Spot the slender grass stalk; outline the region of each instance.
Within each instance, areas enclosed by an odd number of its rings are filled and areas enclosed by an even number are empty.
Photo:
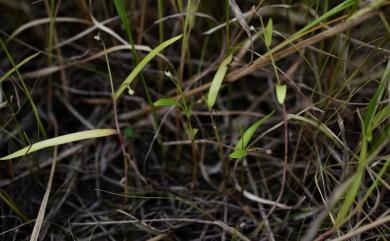
[[[45,139],[47,135],[44,127],[38,113],[37,108],[27,87],[25,83],[21,74],[20,73],[18,68],[22,65],[26,63],[36,57],[37,56],[33,55],[22,61],[20,65],[16,65],[6,46],[1,38],[0,39],[0,44],[6,54],[8,59],[12,65],[14,70],[16,73],[20,82],[22,86],[22,90],[26,96],[31,106],[36,121],[38,126],[38,129]]]
[[[33,144],[8,155],[0,158],[0,161],[12,159],[24,156],[33,152],[46,148],[55,146],[69,143],[82,140],[93,138],[103,137],[111,135],[116,134],[116,131],[112,129],[96,129],[92,130],[77,132],[56,137],[44,140]]]
[[[128,18],[123,0],[114,0],[115,7],[123,25],[128,36],[128,40],[130,44],[132,47],[133,65],[137,66],[140,62],[139,57],[135,48],[134,39],[132,33],[132,29],[130,23],[130,19]],[[142,73],[140,73],[140,76],[144,89],[147,99],[149,105],[151,106],[153,114],[155,127],[157,126],[156,119],[154,111],[153,104],[150,94],[149,89],[149,87]]]

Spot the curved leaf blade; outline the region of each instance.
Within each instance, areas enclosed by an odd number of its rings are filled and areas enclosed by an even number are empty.
[[[288,114],[287,117],[289,120],[292,119],[300,121],[311,125],[316,128],[336,143],[341,145],[342,146],[344,145],[342,141],[324,124],[321,122],[301,116],[294,114]]]
[[[162,43],[155,48],[144,57],[123,82],[115,93],[114,97],[116,101],[119,97],[120,97],[123,92],[131,83],[135,78],[147,64],[148,63],[158,54],[167,47],[179,40],[182,36],[182,34],[167,40]]]
[[[40,55],[40,52],[38,52],[34,54],[30,56],[29,56],[23,60],[15,66],[1,77],[0,78],[0,83],[1,83],[8,77],[16,71],[22,66],[24,65],[39,55]]]
[[[208,93],[207,102],[208,108],[211,109],[215,103],[219,91],[221,87],[222,82],[226,74],[228,67],[228,66],[231,62],[233,58],[233,54],[229,54],[223,61],[217,71],[211,83],[211,85]]]
[[[117,133],[115,129],[93,129],[95,130],[82,131],[51,138],[35,143],[30,146],[21,149],[13,153],[6,156],[0,158],[0,160],[7,160],[23,156],[42,149],[50,147],[64,144],[76,141],[107,136],[113,135]]]

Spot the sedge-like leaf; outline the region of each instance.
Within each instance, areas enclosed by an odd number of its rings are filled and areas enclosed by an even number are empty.
[[[77,132],[56,137],[48,139],[35,143],[30,146],[21,149],[13,153],[6,156],[0,158],[0,160],[7,160],[23,156],[36,151],[46,148],[72,142],[86,139],[102,137],[116,134],[116,129],[95,129],[93,130]]]
[[[373,123],[373,118],[374,120],[379,105],[378,103],[382,98],[384,92],[390,81],[390,60],[389,60],[380,83],[374,95],[371,99],[366,113],[364,117],[364,125],[366,133],[365,132],[368,141],[372,141]]]
[[[219,67],[211,83],[211,85],[208,93],[207,102],[208,108],[211,109],[215,103],[219,91],[221,87],[222,82],[226,74],[228,67],[228,66],[231,62],[233,58],[233,54],[229,54],[223,61]]]
[[[167,47],[179,40],[182,36],[182,34],[165,41],[159,45],[146,55],[139,63],[131,72],[128,76],[123,82],[115,93],[114,98],[115,96],[115,101],[116,100],[120,97],[123,92],[131,83],[135,78],[141,71],[153,58]]]

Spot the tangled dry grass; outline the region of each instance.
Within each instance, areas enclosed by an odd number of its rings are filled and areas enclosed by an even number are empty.
[[[184,0],[130,1],[0,1],[0,156],[5,156],[25,147],[33,153],[22,152],[20,157],[0,161],[0,240],[307,240],[390,240],[390,177],[388,169],[390,162],[390,49],[389,0],[362,1],[223,1]],[[33,144],[44,140],[48,148],[37,151]],[[54,138],[73,133],[75,138],[60,142]],[[84,130],[92,130],[101,133],[87,137]],[[110,133],[102,137],[101,129],[110,129]]]

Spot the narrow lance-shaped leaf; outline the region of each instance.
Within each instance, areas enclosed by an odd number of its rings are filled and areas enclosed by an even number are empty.
[[[246,148],[257,129],[263,125],[273,114],[273,112],[272,112],[266,116],[263,117],[259,120],[253,124],[245,131],[243,135],[237,143],[235,147],[236,150],[244,149]]]
[[[287,88],[286,85],[284,85],[276,84],[276,93],[277,99],[279,103],[279,104],[283,105],[283,104],[285,100]]]
[[[177,36],[165,41],[158,46],[146,55],[128,76],[120,86],[118,90],[115,93],[115,100],[117,100],[121,95],[126,88],[128,88],[131,83],[135,78],[148,63],[159,53],[167,47],[177,41],[183,36],[179,35]]]
[[[272,18],[270,18],[268,22],[265,30],[264,33],[265,44],[267,48],[269,48],[271,44],[272,40],[273,25]]]
[[[102,137],[116,134],[116,129],[95,129],[93,130],[77,132],[56,137],[48,139],[35,143],[30,146],[21,149],[13,153],[6,156],[0,158],[0,160],[7,160],[23,156],[36,151],[46,148],[72,142],[86,139]]]
[[[162,98],[153,103],[153,105],[157,107],[170,106],[175,106],[179,107],[180,105],[178,101],[174,99],[170,98]]]
[[[233,58],[233,54],[229,54],[223,61],[219,67],[211,83],[211,85],[208,93],[207,102],[208,108],[211,109],[215,103],[219,91],[221,87],[222,82],[226,74],[228,67],[228,66],[231,62]]]

